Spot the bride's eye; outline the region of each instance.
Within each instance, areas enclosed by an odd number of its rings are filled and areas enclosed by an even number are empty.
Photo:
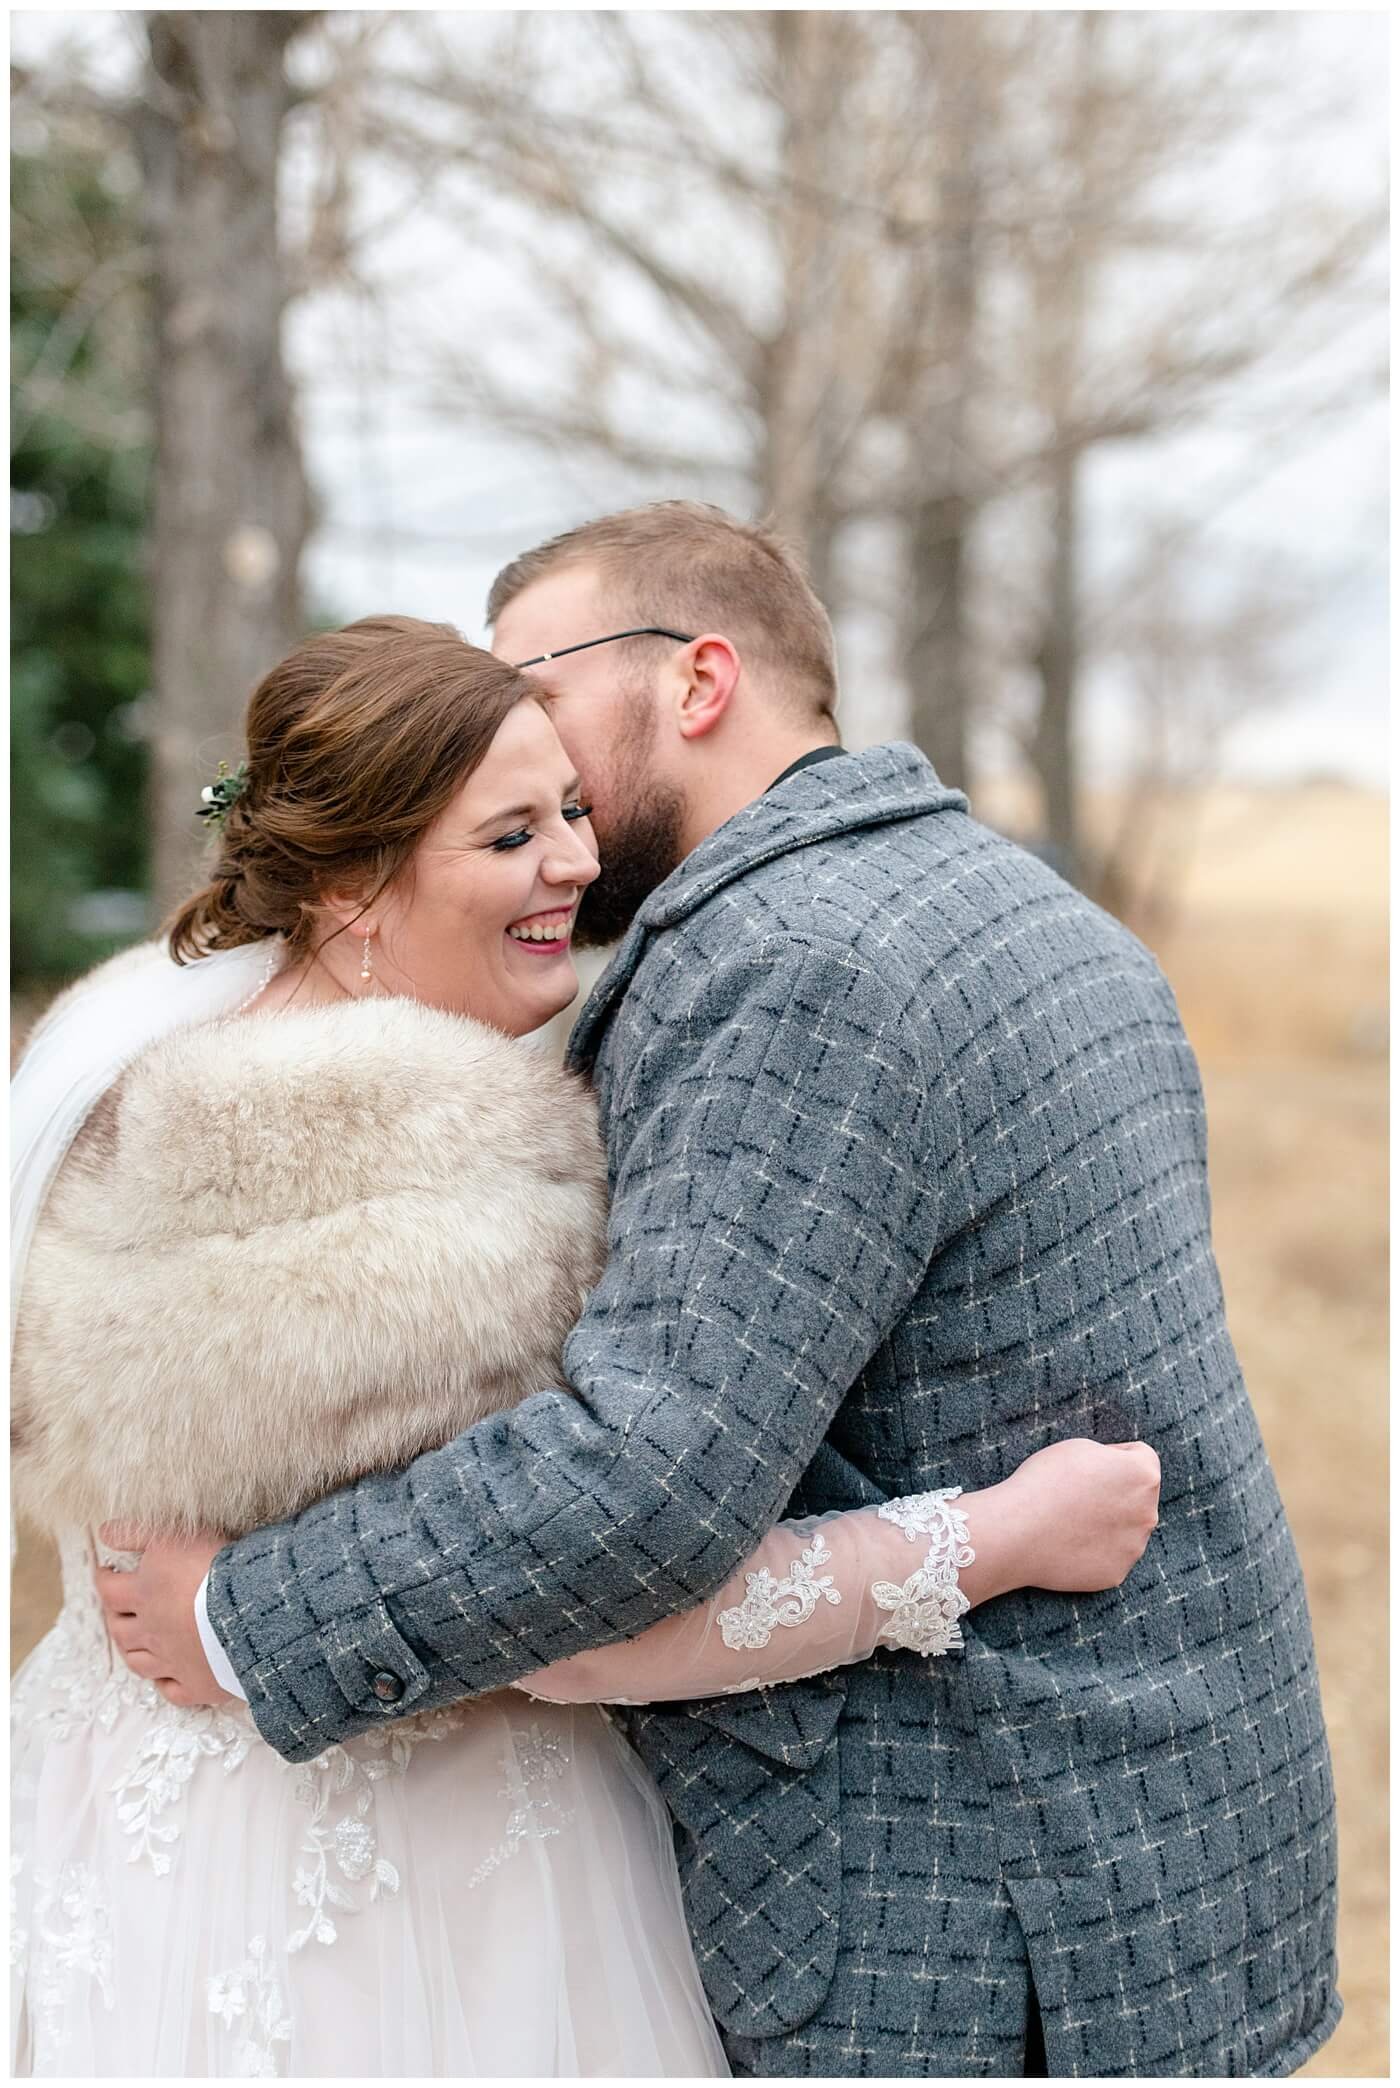
[[[524,828],[495,839],[489,844],[492,850],[500,852],[526,846],[533,837],[533,829]],[[579,803],[562,807],[561,812],[565,820],[573,822],[590,817],[593,806]]]

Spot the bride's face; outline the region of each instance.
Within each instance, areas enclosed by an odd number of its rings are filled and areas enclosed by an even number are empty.
[[[579,986],[571,954],[572,926],[580,895],[598,874],[598,853],[575,771],[541,705],[526,698],[509,711],[483,761],[425,834],[404,874],[364,919],[374,932],[373,959],[377,987],[486,1022],[512,1036],[538,1028],[573,1001]]]

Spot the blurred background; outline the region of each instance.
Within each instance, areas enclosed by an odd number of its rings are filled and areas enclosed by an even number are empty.
[[[199,788],[239,752],[238,717],[253,682],[309,627],[387,609],[451,621],[479,641],[489,579],[516,552],[603,509],[682,494],[775,520],[803,549],[840,636],[845,743],[914,738],[985,819],[1033,845],[1152,945],[1177,990],[1208,1089],[1218,1245],[1235,1336],[1306,1564],[1341,1798],[1345,2022],[1307,2075],[1387,2073],[1386,1292],[1386,24],[1382,14],[1029,12],[434,13],[288,11],[12,15],[12,987],[17,1034],[68,977],[148,931],[196,874]],[[50,1554],[28,1537],[16,1565],[12,1653],[32,1645],[56,1606]]]

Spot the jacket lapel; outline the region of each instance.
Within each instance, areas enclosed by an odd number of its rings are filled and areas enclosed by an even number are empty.
[[[565,1065],[568,1070],[588,1074],[597,1055],[607,1024],[633,976],[649,934],[639,915],[633,922],[608,965],[595,984],[573,1025],[565,1052]]]

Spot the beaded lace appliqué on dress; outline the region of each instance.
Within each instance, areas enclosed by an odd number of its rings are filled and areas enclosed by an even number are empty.
[[[278,2074],[277,2045],[290,2045],[293,2024],[285,2009],[285,1996],[271,1964],[271,1954],[266,1939],[260,1935],[251,1938],[243,1964],[208,1980],[208,2007],[233,2037],[234,2072],[241,2078],[273,2078]]]
[[[516,1739],[500,1765],[507,1778],[498,1795],[512,1802],[503,1838],[468,1877],[468,1889],[474,1889],[518,1853],[528,1841],[548,1839],[558,1835],[574,1816],[560,1805],[556,1793],[548,1787],[563,1777],[570,1761],[569,1751],[555,1737],[543,1734],[537,1724],[532,1724],[525,1735]],[[512,1756],[515,1770],[514,1779],[510,1774]]]
[[[97,1876],[86,1863],[75,1861],[64,1864],[57,1876],[36,1873],[36,1897],[30,1973],[35,2018],[51,2057],[62,2051],[80,1990],[85,1985],[95,1986],[106,2010],[115,2006],[111,1913]]]
[[[237,1769],[247,1757],[252,1737],[246,1720],[214,1710],[182,1710],[164,1703],[156,1713],[132,1763],[110,1787],[125,1834],[133,1839],[127,1860],[134,1863],[147,1859],[157,1876],[169,1871],[173,1861],[172,1846],[180,1835],[180,1821],[160,1816],[176,1810],[200,1762],[217,1759],[225,1775]]]
[[[375,1786],[386,1778],[403,1776],[417,1746],[425,1740],[438,1741],[462,1727],[465,1709],[448,1706],[403,1722],[394,1732],[362,1735],[350,1747],[335,1745],[305,1765],[298,1776],[295,1795],[311,1814],[293,1881],[294,1899],[308,1912],[304,1921],[285,1941],[291,1955],[313,1940],[326,1946],[338,1940],[334,1915],[360,1912],[360,1904],[339,1880],[351,1885],[368,1880],[368,1904],[399,1890],[400,1873],[380,1852],[374,1808]],[[335,1821],[329,1819],[336,1798],[341,1801]]]

